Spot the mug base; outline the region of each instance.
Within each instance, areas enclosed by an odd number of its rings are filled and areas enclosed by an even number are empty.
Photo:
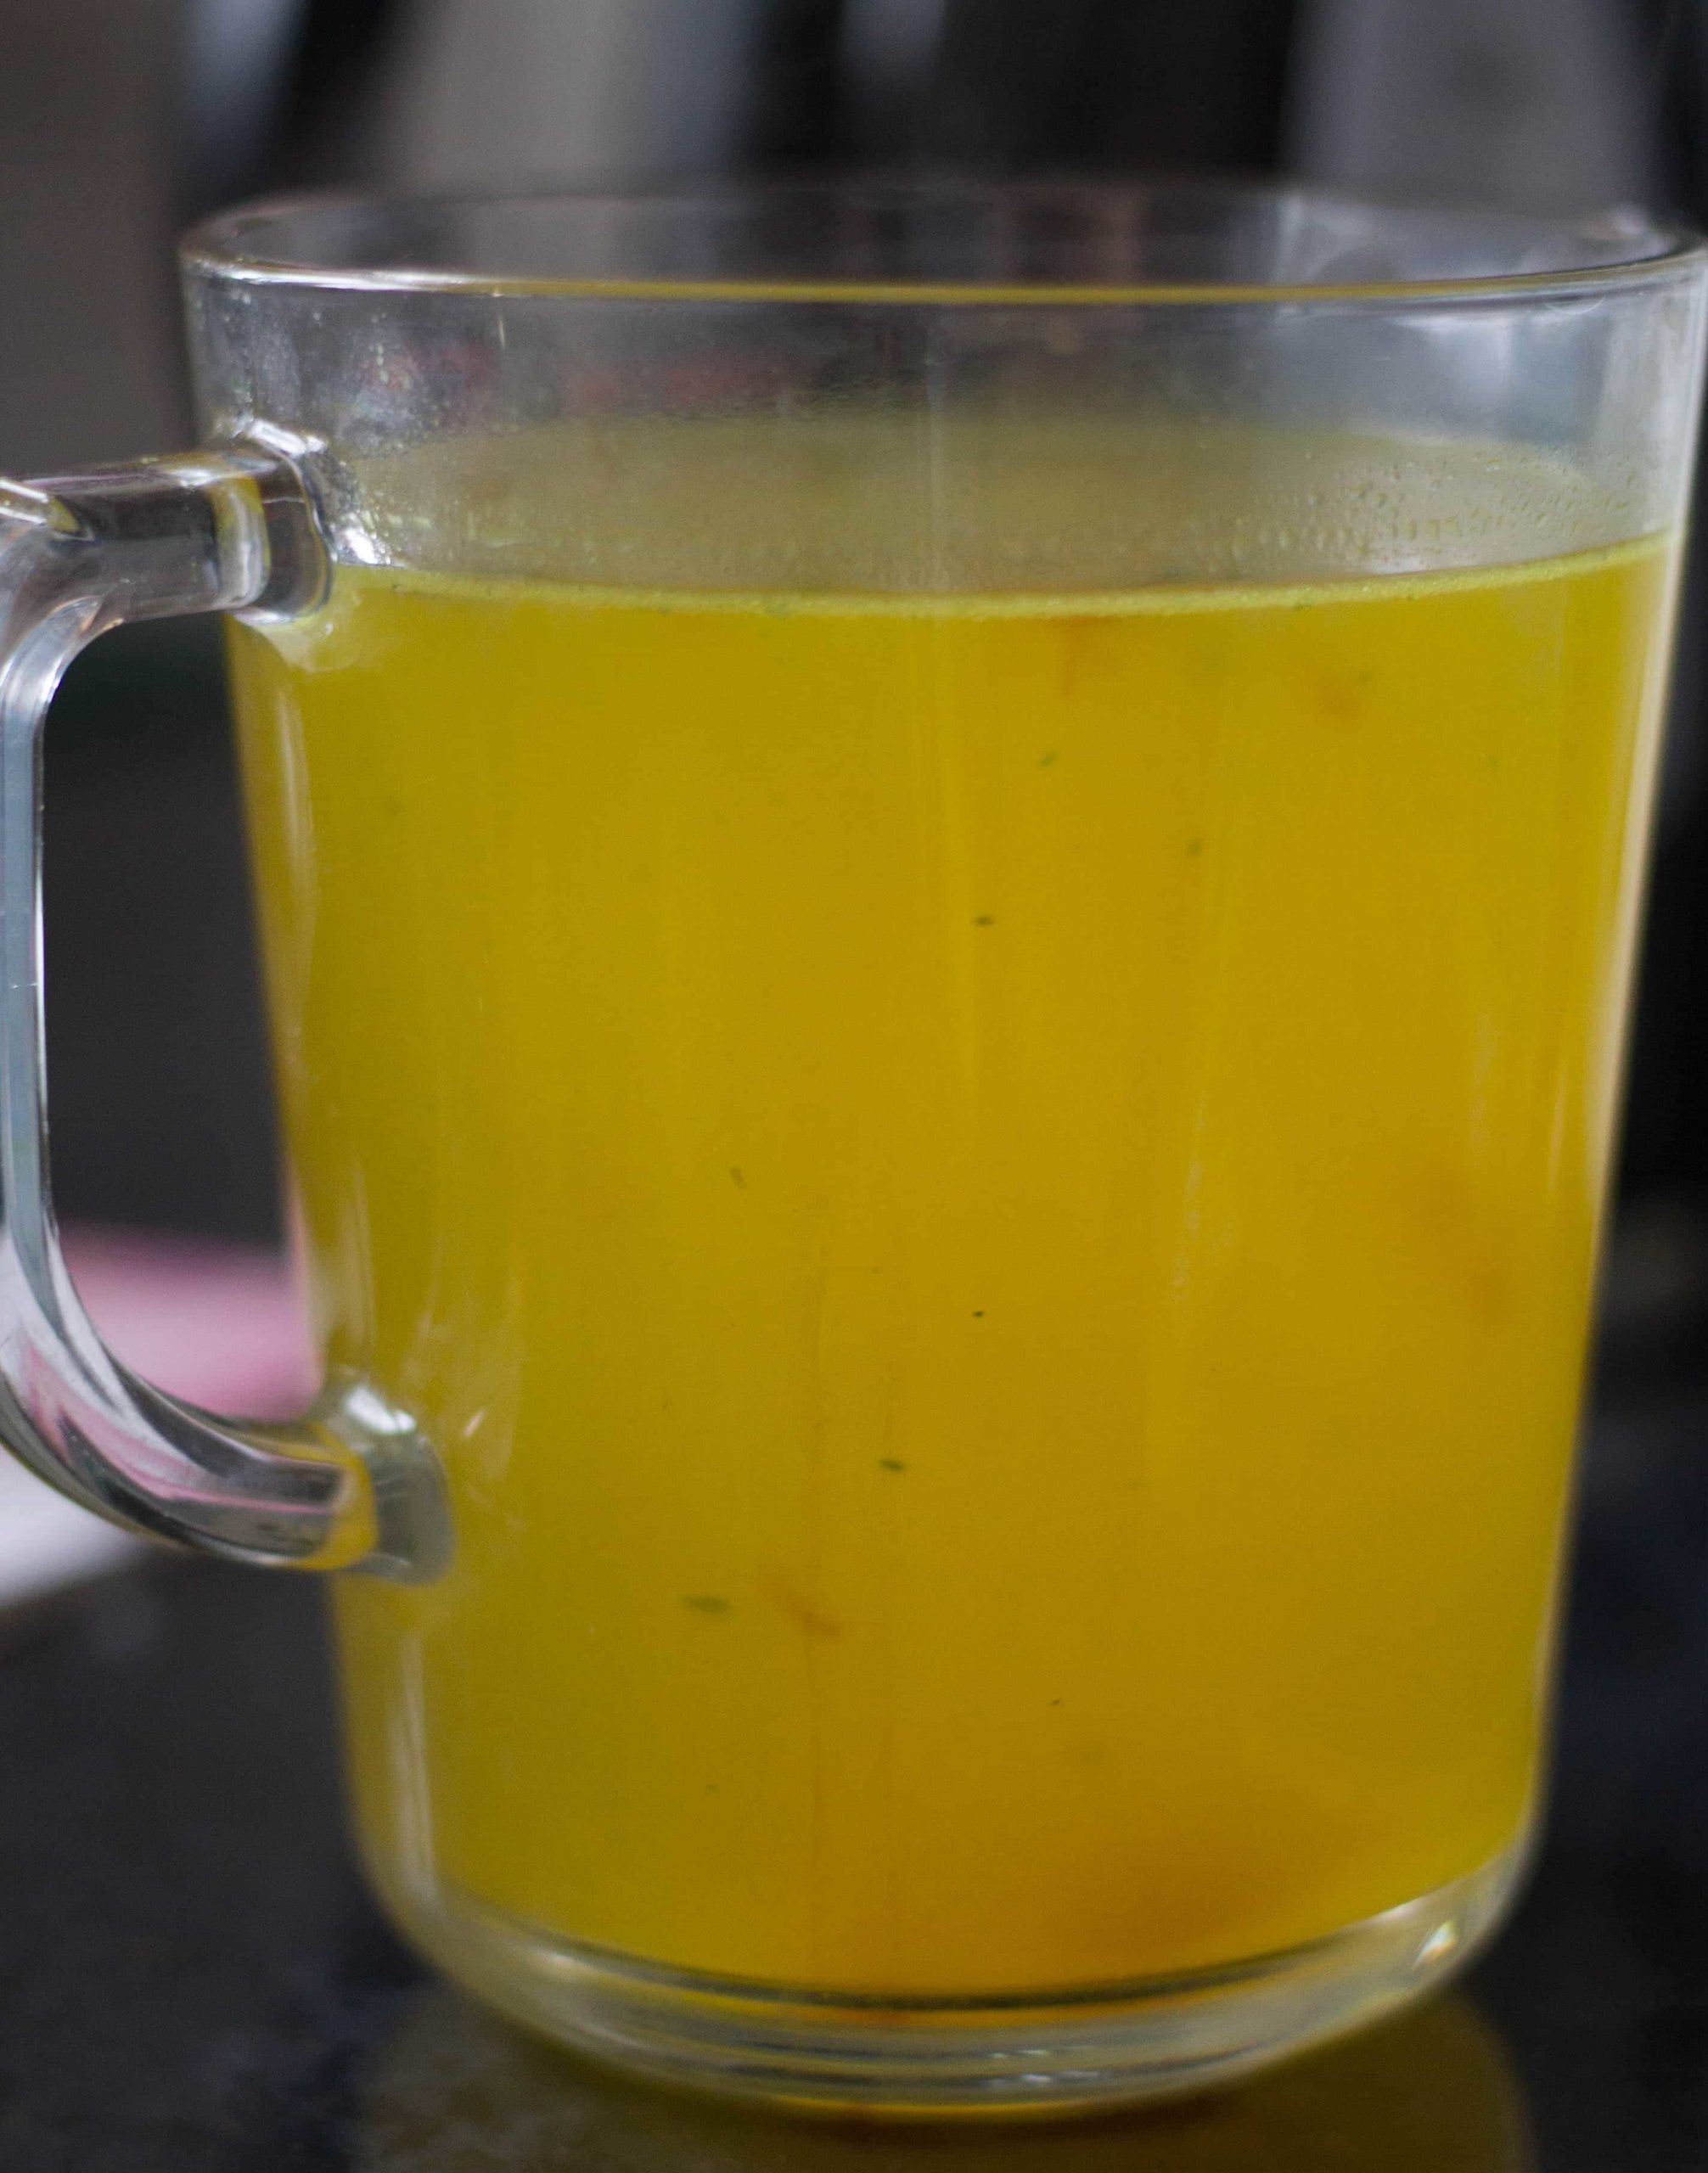
[[[442,1887],[432,1897],[388,1895],[403,1930],[447,1976],[511,2019],[571,2049],[657,2081],[809,2112],[901,2118],[1086,2112],[1212,2087],[1371,2021],[1436,1986],[1482,1944],[1500,1921],[1521,1875],[1525,1851],[1518,1845],[1470,1874],[1311,1944],[1239,1963],[1104,1987],[965,1998],[821,1994],[674,1970],[552,1936]]]

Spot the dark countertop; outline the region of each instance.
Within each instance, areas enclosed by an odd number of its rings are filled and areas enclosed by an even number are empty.
[[[390,1934],[362,1892],[342,1831],[319,1598],[308,1582],[165,1558],[0,1624],[0,2173],[1703,2173],[1708,2146],[1708,1399],[1650,1395],[1603,1411],[1589,1459],[1553,1811],[1539,1869],[1514,1924],[1459,1991],[1395,2024],[1205,2103],[1049,2129],[864,2131],[758,2120],[649,2093],[542,2050],[431,1981]]]

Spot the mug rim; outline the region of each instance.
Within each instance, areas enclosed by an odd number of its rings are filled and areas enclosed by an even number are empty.
[[[661,303],[1089,308],[1276,305],[1454,306],[1604,295],[1676,279],[1708,269],[1708,239],[1687,225],[1625,205],[1585,216],[1548,215],[1421,196],[1212,177],[964,179],[870,176],[827,181],[735,181],[705,188],[593,188],[546,182],[518,187],[420,191],[315,190],[273,194],[244,202],[194,224],[179,244],[185,276],[249,287]],[[290,248],[290,234],[317,225],[471,212],[513,216],[555,205],[598,219],[677,215],[702,218],[795,205],[907,212],[939,205],[987,211],[1067,205],[1131,212],[1167,203],[1365,217],[1374,225],[1430,219],[1469,241],[1480,225],[1534,251],[1551,244],[1566,260],[1556,265],[1402,277],[1233,281],[1214,278],[1074,279],[683,274],[660,271],[541,272],[455,262],[377,261],[375,250]]]

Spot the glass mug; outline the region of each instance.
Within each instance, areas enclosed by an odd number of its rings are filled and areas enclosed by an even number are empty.
[[[1704,257],[1694,241],[1621,216],[1576,226],[1233,188],[1043,186],[739,190],[700,200],[301,201],[233,213],[192,237],[184,260],[206,451],[3,489],[3,1437],[75,1499],[232,1558],[332,1569],[356,1816],[372,1878],[399,1924],[452,1976],[545,2032],[655,2075],[806,2104],[919,2111],[1092,2104],[1211,2080],[1344,2028],[1436,1981],[1497,1919],[1525,1856],[1703,355]],[[296,1425],[214,1418],[143,1384],[101,1348],[59,1257],[45,1180],[37,914],[37,727],[65,659],[122,618],[227,610],[280,1084],[328,1385]]]

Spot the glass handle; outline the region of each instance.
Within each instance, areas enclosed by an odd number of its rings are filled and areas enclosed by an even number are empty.
[[[64,1494],[116,1522],[241,1561],[328,1569],[356,1567],[409,1580],[434,1575],[448,1557],[449,1526],[437,1457],[413,1421],[362,1379],[334,1377],[302,1420],[276,1425],[214,1418],[139,1380],[104,1347],[75,1291],[59,1244],[48,1184],[40,938],[41,726],[66,664],[95,636],[126,620],[239,608],[278,617],[313,608],[329,575],[311,497],[289,459],[240,446],[22,483],[0,481],[0,1440]]]

